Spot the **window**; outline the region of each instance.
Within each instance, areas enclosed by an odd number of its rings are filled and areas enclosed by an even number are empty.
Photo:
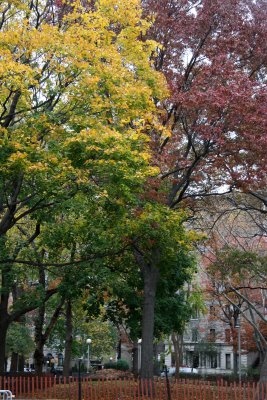
[[[225,368],[227,369],[231,369],[231,354],[225,354]]]
[[[231,340],[231,330],[229,329],[225,329],[225,342],[230,342]]]
[[[210,329],[210,341],[215,341],[216,336],[215,329]]]
[[[204,353],[200,353],[200,366],[205,367],[206,367],[206,354]]]
[[[192,342],[197,342],[198,340],[198,330],[197,328],[193,328],[192,331]]]
[[[217,353],[217,367],[220,368],[221,368],[221,353]]]
[[[193,354],[193,360],[192,367],[194,368],[198,368],[199,366],[199,354]]]
[[[210,368],[217,368],[217,354],[211,354],[210,357]]]
[[[63,355],[64,354],[60,353],[58,355],[58,366],[63,366]]]
[[[186,366],[191,367],[193,363],[193,351],[186,351],[185,358],[185,360]]]

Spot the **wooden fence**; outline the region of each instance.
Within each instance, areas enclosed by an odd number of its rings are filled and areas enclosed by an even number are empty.
[[[178,380],[170,379],[169,384],[162,378],[154,379],[153,381],[129,379],[105,379],[93,380],[89,378],[72,378],[68,380],[64,378],[61,379],[47,376],[26,376],[22,377],[0,377],[0,389],[11,390],[16,399],[71,400],[144,400],[148,399],[163,400],[266,400],[267,386],[260,386],[254,383],[245,383],[241,384],[233,383],[229,383],[222,380],[215,382],[211,382],[199,380]]]

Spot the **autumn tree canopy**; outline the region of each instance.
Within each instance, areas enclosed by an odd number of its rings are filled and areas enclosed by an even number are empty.
[[[157,288],[161,278],[169,274],[182,256],[186,258],[197,235],[184,229],[184,223],[191,215],[179,209],[186,206],[196,211],[197,199],[235,190],[255,192],[266,184],[266,59],[267,13],[266,0],[225,0],[142,0],[143,11],[139,0],[62,1],[7,1],[0,4],[0,147],[0,259],[2,283],[0,317],[0,372],[4,364],[4,344],[8,326],[23,314],[39,305],[33,290],[27,307],[9,308],[8,301],[19,273],[24,265],[31,266],[35,279],[42,271],[49,276],[48,266],[58,268],[77,265],[84,268],[97,266],[113,268],[112,259],[127,250],[130,254],[132,265],[138,265],[144,284],[142,351],[142,378],[152,377],[154,311]],[[38,286],[38,301],[43,302],[69,284],[67,271],[59,269],[56,273],[57,279],[52,287]],[[24,280],[21,285],[23,298],[30,293]],[[181,276],[187,275],[186,264],[180,270]],[[75,269],[82,286],[81,270]]]
[[[150,157],[146,134],[147,128],[154,124],[155,98],[161,99],[167,92],[163,77],[151,67],[150,54],[156,46],[153,41],[140,41],[140,35],[145,33],[150,23],[141,18],[141,9],[137,0],[117,3],[112,0],[104,0],[91,7],[78,1],[63,2],[31,1],[1,1],[0,46],[1,57],[0,66],[1,81],[0,86],[0,245],[1,279],[0,340],[0,371],[4,369],[6,327],[25,313],[37,307],[59,290],[54,283],[50,288],[47,266],[65,263],[69,265],[83,256],[86,260],[105,255],[111,248],[112,222],[118,221],[114,216],[128,210],[126,206],[135,201],[135,194],[139,193],[147,177],[157,173],[157,169],[149,164]],[[9,297],[14,287],[14,281],[21,288],[14,299],[13,307],[9,308]],[[54,281],[63,285],[64,275],[61,270],[56,272],[57,277]],[[38,284],[30,288],[27,281],[28,273]],[[44,275],[45,286],[39,280],[39,272]],[[104,230],[109,230],[110,234],[105,237]],[[118,247],[122,248],[126,245],[120,242]],[[113,240],[113,250],[118,251]]]

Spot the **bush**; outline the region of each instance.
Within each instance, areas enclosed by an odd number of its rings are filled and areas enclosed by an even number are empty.
[[[109,362],[104,364],[104,368],[107,369],[115,369],[125,371],[129,369],[129,365],[128,365],[127,361],[121,359],[116,362]]]
[[[129,366],[126,360],[123,360],[121,359],[117,361],[116,364],[116,369],[120,370],[125,371],[129,369]]]
[[[104,364],[104,368],[107,369],[116,369],[116,362],[108,362]]]
[[[248,367],[246,371],[245,372],[246,375],[248,379],[257,380],[259,379],[260,375],[260,370],[258,368]]]

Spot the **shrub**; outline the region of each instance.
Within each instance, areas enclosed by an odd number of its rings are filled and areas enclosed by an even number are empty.
[[[116,369],[120,370],[125,371],[129,369],[129,366],[126,360],[123,360],[121,359],[117,361],[116,364]]]
[[[126,360],[123,360],[121,359],[116,362],[109,362],[104,364],[104,368],[107,369],[115,369],[125,371],[129,369],[129,366]]]
[[[104,368],[107,369],[116,369],[116,362],[108,362],[104,364]]]

